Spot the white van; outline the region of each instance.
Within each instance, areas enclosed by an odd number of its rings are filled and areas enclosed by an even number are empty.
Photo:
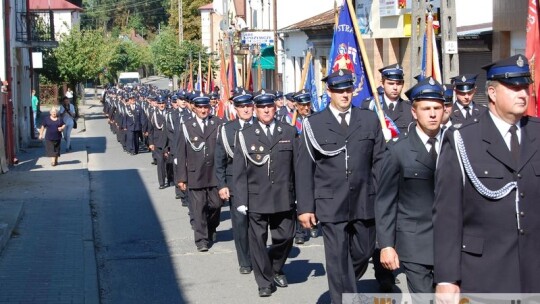
[[[138,72],[121,72],[119,75],[118,80],[118,84],[119,84],[126,86],[132,86],[136,85],[140,83],[140,76]]]

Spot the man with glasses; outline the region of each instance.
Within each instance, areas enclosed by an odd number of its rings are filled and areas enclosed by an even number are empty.
[[[538,256],[540,249],[540,186],[540,119],[525,115],[529,101],[529,86],[532,81],[527,59],[524,55],[518,54],[483,67],[487,74],[486,91],[489,101],[489,110],[458,128],[452,127],[445,133],[436,171],[434,215],[434,277],[437,296],[445,299],[459,293],[540,293],[540,260]]]
[[[296,129],[275,119],[276,107],[274,103],[276,97],[273,93],[262,90],[255,94],[254,101],[256,106],[257,122],[251,126],[239,131],[236,141],[233,166],[233,182],[235,191],[233,205],[238,211],[248,216],[248,240],[253,269],[260,297],[269,297],[276,289],[276,285],[280,287],[288,287],[288,281],[282,269],[293,246],[295,220],[294,169]],[[270,228],[272,243],[267,249],[268,229]]]
[[[329,106],[324,110],[314,114],[305,120],[303,128],[296,167],[296,187],[298,217],[304,228],[313,228],[320,220],[324,243],[327,275],[332,303],[342,303],[342,293],[356,293],[356,282],[365,272],[375,247],[374,201],[379,168],[385,149],[385,142],[379,121],[375,113],[371,111],[357,108],[351,106],[354,88],[354,77],[351,71],[341,68],[323,79],[327,84],[327,92],[331,100]]]

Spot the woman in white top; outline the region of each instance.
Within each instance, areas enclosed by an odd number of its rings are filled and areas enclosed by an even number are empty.
[[[63,132],[63,136],[66,142],[66,152],[71,151],[71,140],[70,136],[73,128],[75,116],[75,108],[70,102],[68,97],[64,96],[60,105],[58,113],[62,118],[65,125]]]

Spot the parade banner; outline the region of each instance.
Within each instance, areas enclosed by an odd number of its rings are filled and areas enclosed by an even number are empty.
[[[525,54],[528,59],[533,83],[530,87],[530,95],[527,113],[525,114],[537,117],[539,113],[538,108],[540,104],[540,61],[538,57],[540,56],[540,22],[538,21],[539,11],[539,0],[529,0],[527,21],[526,24],[526,50]]]
[[[307,92],[310,92],[312,103],[312,108],[314,112],[318,112],[326,107],[326,104],[322,105],[322,100],[319,99],[318,96],[315,77],[314,72],[314,66],[313,61],[310,60],[309,66],[308,69],[307,77],[304,88]]]
[[[353,105],[359,107],[363,100],[369,97],[374,97],[370,90],[370,84],[364,68],[364,63],[362,58],[358,41],[362,37],[356,37],[355,31],[353,25],[353,18],[357,17],[351,13],[345,0],[342,5],[338,20],[338,24],[335,29],[332,44],[330,56],[330,63],[328,71],[328,75],[340,69],[347,69],[353,72],[355,76],[355,80],[353,96]],[[322,103],[327,105],[329,98],[325,92]]]
[[[421,70],[422,70],[420,78],[418,81],[420,81],[427,77],[432,77],[440,83],[442,83],[442,76],[439,61],[439,57],[434,30],[439,28],[438,21],[433,22],[433,17],[430,11],[427,19],[426,30],[424,34],[423,44],[422,49],[422,59]]]

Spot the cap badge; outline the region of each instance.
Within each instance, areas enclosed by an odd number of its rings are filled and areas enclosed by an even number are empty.
[[[466,80],[467,80],[465,76],[463,76],[461,80],[463,81],[461,82],[466,82]]]
[[[338,76],[343,76],[344,74],[342,70],[340,69],[338,74],[340,75]]]
[[[266,94],[265,90],[261,90],[261,94],[264,94],[262,95]]]
[[[244,89],[242,92],[242,95],[246,95],[246,93]]]
[[[518,67],[522,67],[524,66],[524,62],[522,58],[520,57],[522,56],[519,56],[516,62],[516,63]]]
[[[435,85],[435,83],[433,79],[433,78],[430,77],[429,81],[427,82],[431,85]]]
[[[400,69],[400,68],[399,64],[396,64],[396,69]]]
[[[203,97],[205,95],[201,92],[199,96],[199,97]]]

